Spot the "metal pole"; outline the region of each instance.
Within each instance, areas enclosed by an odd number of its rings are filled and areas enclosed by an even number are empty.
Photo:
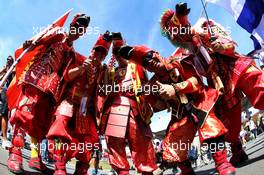
[[[209,19],[208,14],[206,10],[206,5],[205,5],[203,0],[201,0],[202,5],[203,7],[204,13],[205,13],[208,24],[208,29],[210,34],[211,34],[212,36],[213,32],[211,28]]]

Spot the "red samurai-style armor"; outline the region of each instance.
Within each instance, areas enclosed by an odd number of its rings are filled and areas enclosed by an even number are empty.
[[[120,50],[121,55],[125,55],[129,60],[145,67],[148,70],[156,73],[156,80],[166,84],[171,84],[173,89],[176,93],[176,97],[166,100],[171,108],[172,106],[172,113],[171,120],[168,127],[166,135],[163,141],[163,158],[170,162],[179,163],[179,166],[182,171],[182,174],[194,174],[190,163],[187,159],[189,149],[196,133],[198,131],[201,143],[207,143],[210,145],[216,144],[217,145],[223,144],[222,147],[224,147],[224,143],[222,138],[227,131],[223,124],[216,116],[213,108],[218,98],[219,94],[217,90],[210,88],[204,86],[191,59],[189,57],[183,58],[171,57],[170,59],[166,60],[150,49],[143,46],[135,46],[128,53],[125,47]],[[212,153],[215,161],[217,170],[221,175],[234,173],[236,171],[227,160],[225,149],[214,148]],[[157,99],[150,101],[153,107],[163,109],[164,105],[157,104]],[[182,149],[181,145],[186,146]]]
[[[114,170],[120,175],[129,175],[130,166],[126,154],[126,149],[127,142],[130,149],[133,161],[137,170],[143,174],[151,174],[157,168],[154,148],[152,142],[152,134],[149,123],[152,115],[152,111],[150,107],[143,98],[136,97],[137,87],[139,88],[142,82],[146,82],[147,78],[144,69],[140,66],[130,62],[127,63],[126,60],[118,56],[116,51],[124,44],[120,33],[115,33],[113,36],[113,54],[119,64],[119,66],[113,69],[109,68],[110,75],[108,83],[104,83],[113,87],[112,91],[106,95],[101,118],[100,130],[102,134],[105,134],[108,149],[109,161]],[[116,35],[120,36],[116,39],[114,39]],[[117,86],[120,88],[113,88]]]
[[[229,131],[225,137],[226,141],[231,142],[231,146],[233,155],[230,161],[235,165],[248,159],[247,155],[243,150],[239,138],[239,134],[241,127],[241,101],[244,93],[254,107],[260,109],[264,110],[264,74],[260,69],[256,67],[252,59],[243,55],[239,54],[235,52],[235,42],[230,38],[225,30],[217,23],[212,20],[209,22],[211,27],[212,33],[209,32],[208,22],[204,19],[200,19],[195,26],[191,29],[188,19],[188,15],[176,16],[173,10],[168,10],[163,14],[161,21],[161,27],[164,33],[172,43],[185,49],[182,54],[195,56],[195,65],[199,74],[207,77],[209,85],[222,91],[222,94],[216,104],[216,113]],[[204,46],[212,59],[212,63],[207,64],[205,60],[203,60],[203,54],[195,52]],[[191,33],[181,34],[172,33],[173,28],[179,28],[179,24],[187,28],[188,28]]]
[[[244,95],[241,93],[244,93],[251,103],[255,108],[263,110],[264,108],[264,72],[257,68],[252,59],[243,55],[239,54],[234,51],[235,45],[233,41],[225,35],[223,37],[223,32],[217,23],[211,20],[210,24],[214,30],[214,34],[216,39],[215,43],[220,43],[218,47],[224,47],[219,52],[212,56],[212,58],[217,59],[213,66],[214,71],[216,72],[223,82],[223,94],[218,102],[216,106],[216,110],[221,119],[229,131],[225,138],[231,145],[233,155],[230,161],[235,165],[236,165],[248,158],[242,148],[242,146],[240,142],[239,135],[242,123],[241,122],[241,115],[242,109],[241,102]],[[198,33],[202,36],[201,39],[202,43],[208,48],[216,47],[211,43],[209,41],[208,36]],[[201,20],[201,26],[207,26],[208,22]],[[203,29],[206,30],[206,27]]]
[[[75,56],[73,47],[72,46],[72,42],[77,39],[82,35],[78,33],[74,34],[67,34],[51,30],[37,43],[37,47],[42,47],[34,57],[33,61],[29,63],[19,81],[18,85],[22,87],[22,93],[17,102],[17,108],[14,116],[10,120],[11,124],[15,125],[14,134],[12,142],[13,146],[10,150],[10,155],[8,161],[8,167],[12,172],[19,173],[23,171],[22,164],[22,156],[21,149],[24,144],[24,136],[26,132],[32,137],[40,141],[45,138],[51,124],[51,116],[53,109],[60,97],[62,90],[62,78],[64,70],[67,66],[68,62]],[[87,27],[89,22],[89,17],[83,14],[77,14],[74,18],[71,27]],[[40,167],[44,167],[39,156],[34,163],[40,164]],[[41,170],[45,168],[40,168]]]
[[[59,142],[68,144],[69,147],[54,150],[55,169],[55,174],[66,174],[66,163],[70,158],[75,157],[79,160],[76,165],[75,174],[82,175],[86,174],[89,167],[89,163],[92,157],[93,151],[95,149],[99,149],[99,139],[97,131],[96,114],[97,116],[97,85],[101,76],[102,69],[101,62],[106,56],[111,44],[111,40],[104,40],[107,33],[103,35],[100,35],[96,43],[93,48],[92,55],[90,56],[91,62],[90,72],[84,69],[78,72],[78,74],[73,79],[70,75],[71,71],[79,69],[88,58],[79,55],[76,60],[72,62],[65,75],[65,79],[67,83],[62,99],[55,112],[56,118],[49,131],[47,137],[49,139],[55,139],[55,144]],[[102,60],[97,60],[97,52],[103,52]],[[80,145],[75,149],[71,149],[70,144]]]
[[[74,52],[73,48],[66,42],[67,35],[63,33],[64,34],[55,34],[48,40],[51,44],[44,53],[40,53],[40,54],[36,56],[35,60],[30,67],[21,78],[20,83],[23,87],[24,94],[20,97],[19,101],[18,108],[15,115],[11,120],[12,124],[20,125],[32,136],[38,139],[45,138],[45,135],[49,129],[50,123],[46,123],[52,120],[47,119],[52,109],[55,104],[54,98],[58,98],[60,91],[60,76],[62,76],[63,70],[66,66],[67,62],[72,58]],[[54,39],[59,38],[57,37],[62,37],[57,43]],[[37,116],[37,119],[34,119],[35,115]],[[45,108],[45,112],[41,111]]]

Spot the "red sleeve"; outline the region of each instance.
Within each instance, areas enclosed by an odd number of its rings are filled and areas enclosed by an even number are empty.
[[[74,60],[70,62],[68,66],[67,66],[65,71],[64,76],[65,81],[70,81],[69,74],[68,75],[69,71],[70,70],[79,66],[82,65],[86,58],[86,57],[81,54],[77,52],[75,52],[75,56]]]
[[[192,93],[197,91],[202,87],[200,83],[199,82],[196,77],[195,78],[194,76],[190,78],[185,81],[184,81],[174,84],[173,85],[175,89],[179,94],[183,94]]]
[[[71,64],[67,66],[64,74],[64,80],[67,82],[71,81],[69,77],[69,70],[70,70],[74,68],[79,66],[74,62],[73,63],[69,63]]]
[[[201,85],[202,83],[198,75],[197,76],[197,72],[195,69],[194,65],[190,62],[186,61],[182,61],[181,63],[183,68],[182,76],[183,80],[182,82],[177,83],[173,85],[175,89],[177,92],[182,94],[191,93],[198,91],[200,88],[201,90],[202,85]]]

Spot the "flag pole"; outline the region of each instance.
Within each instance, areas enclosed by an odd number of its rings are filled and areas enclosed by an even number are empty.
[[[210,22],[207,11],[206,10],[206,6],[203,0],[201,0],[202,5],[203,7],[203,11],[202,16],[204,12],[205,15],[208,23],[208,29],[211,36],[213,33],[212,28],[211,30]],[[207,5],[207,2],[206,3]]]
[[[13,71],[16,66],[21,59],[29,50],[33,48],[33,45],[32,44],[22,52],[18,58],[19,59],[16,59],[10,67],[6,74],[4,76],[1,80],[0,85],[0,87],[1,89],[9,76]]]
[[[202,11],[201,10],[200,18],[204,16],[205,12],[204,7]],[[206,7],[208,3],[208,1],[206,1],[205,6]]]

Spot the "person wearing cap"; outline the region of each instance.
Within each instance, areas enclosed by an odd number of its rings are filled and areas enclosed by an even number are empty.
[[[6,83],[4,85],[1,89],[0,104],[0,115],[2,119],[1,120],[1,126],[3,138],[2,136],[2,148],[4,149],[9,148],[11,147],[11,143],[7,138],[8,121],[9,113],[7,102],[6,92],[8,87],[12,80],[14,76],[14,71],[7,79]],[[13,58],[11,55],[7,57],[7,61],[5,67],[0,70],[0,81],[6,73],[14,62]]]
[[[66,165],[67,161],[74,157],[77,159],[76,166],[74,174],[79,175],[86,175],[89,167],[89,163],[93,155],[94,149],[100,149],[99,138],[97,132],[97,123],[96,119],[97,113],[97,85],[101,77],[102,67],[101,63],[106,57],[111,44],[111,38],[109,32],[100,35],[93,48],[92,47],[91,55],[87,58],[79,54],[76,57],[70,64],[64,76],[67,85],[62,96],[62,99],[55,111],[55,119],[51,126],[47,135],[47,139],[55,141],[55,146],[53,151],[53,156],[55,167],[54,175],[66,175]],[[72,149],[72,145],[75,145],[75,149]],[[68,148],[64,146],[68,144]]]
[[[75,52],[73,46],[74,41],[84,34],[91,18],[83,14],[76,14],[70,25],[70,30],[68,34],[66,33],[50,31],[38,42],[33,46],[40,48],[37,54],[33,55],[33,60],[24,71],[23,75],[19,79],[18,85],[23,90],[17,103],[18,105],[15,114],[10,118],[10,122],[14,127],[14,134],[12,140],[12,146],[9,151],[10,152],[7,164],[9,170],[14,173],[23,173],[23,159],[21,150],[24,145],[24,141],[25,133],[31,136],[33,145],[37,145],[41,140],[45,138],[51,123],[51,114],[56,103],[59,99],[62,92],[63,82],[62,75],[69,61],[75,57]],[[37,170],[44,171],[47,169],[41,160],[38,147],[36,147],[31,149],[31,157],[29,163],[29,167]],[[27,48],[32,44],[32,40],[28,40],[23,45],[23,49]]]
[[[151,108],[144,98],[137,96],[137,89],[148,80],[147,78],[146,71],[140,66],[126,60],[119,55],[118,51],[125,42],[122,37],[121,33],[112,33],[113,40],[112,51],[112,59],[110,65],[108,65],[107,78],[104,78],[109,81],[104,83],[104,85],[109,85],[113,88],[98,89],[101,91],[108,90],[108,92],[99,92],[99,94],[105,94],[106,96],[103,105],[100,121],[100,133],[105,135],[107,144],[110,164],[117,173],[119,175],[129,175],[130,166],[126,154],[126,146],[128,142],[133,161],[138,172],[142,173],[144,175],[153,174],[152,172],[157,169],[155,153],[154,147],[152,143],[152,132],[150,126],[150,119],[153,113]],[[115,68],[115,63],[119,64]],[[117,86],[120,88],[115,88]]]
[[[166,11],[162,16],[160,25],[163,32],[170,42],[182,49],[182,55],[185,57],[194,57],[193,61],[199,74],[207,78],[209,86],[220,90],[222,94],[219,99],[215,107],[217,116],[222,120],[229,132],[225,135],[225,140],[231,143],[232,156],[230,162],[234,165],[238,165],[249,159],[242,147],[239,137],[241,126],[241,103],[243,96],[242,94],[245,94],[253,106],[258,109],[263,110],[264,108],[264,85],[263,81],[264,77],[264,73],[256,66],[251,58],[240,54],[235,51],[236,44],[230,37],[221,25],[212,20],[207,21],[203,18],[199,19],[197,23],[192,27],[188,19],[188,15],[191,10],[187,7],[187,3],[181,3],[176,5],[176,11],[170,10]],[[180,30],[181,26],[187,27],[191,32],[187,33],[183,33],[172,32],[172,29]]]

